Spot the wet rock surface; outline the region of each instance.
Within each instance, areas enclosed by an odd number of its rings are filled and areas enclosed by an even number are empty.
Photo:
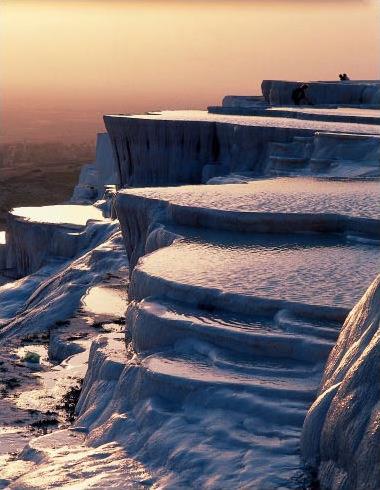
[[[379,307],[380,291],[380,276],[378,276],[352,311],[343,326],[338,339],[328,359],[317,398],[310,409],[305,419],[302,437],[302,455],[309,470],[314,472],[320,483],[322,489],[376,489],[380,486],[379,457],[379,396],[380,392],[378,379],[380,311]]]
[[[376,424],[377,391],[375,378],[367,383],[368,368],[377,373],[376,345],[369,339],[369,332],[375,336],[371,302],[366,295],[344,323],[345,318],[377,272],[379,243],[377,194],[379,157],[378,132],[375,125],[281,118],[219,116],[202,113],[165,112],[133,117],[105,117],[111,140],[99,139],[99,161],[85,168],[72,201],[91,203],[99,197],[102,185],[162,185],[208,181],[215,185],[123,190],[116,196],[114,191],[92,206],[108,217],[61,236],[50,234],[41,247],[40,262],[33,274],[0,286],[3,399],[1,403],[5,416],[0,435],[3,447],[0,487],[7,488],[139,488],[233,488],[286,489],[317,488],[319,484],[342,490],[350,477],[363,487],[373,475],[364,468],[364,459],[337,433],[354,428],[361,452],[376,464]],[[35,223],[24,222],[25,231],[13,230],[24,247],[18,272],[29,270],[37,241],[24,241],[30,230],[35,238]],[[306,460],[314,471],[306,473],[300,456],[302,427],[310,406],[309,438]],[[346,452],[361,464],[348,469]],[[109,159],[111,141],[116,160]]]

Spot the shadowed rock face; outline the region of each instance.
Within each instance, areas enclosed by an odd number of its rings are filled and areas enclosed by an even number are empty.
[[[105,115],[104,119],[114,153],[115,167],[119,173],[118,183],[123,187],[165,186],[170,185],[199,184],[214,177],[234,173],[247,172],[257,176],[267,175],[270,170],[314,173],[331,165],[357,166],[363,163],[355,152],[351,152],[354,162],[346,162],[347,153],[346,149],[352,146],[349,140],[352,134],[362,136],[360,145],[357,137],[353,145],[365,146],[365,156],[369,155],[371,165],[368,171],[373,172],[378,166],[378,143],[379,127],[373,124],[357,124],[326,121],[302,121],[285,117],[250,117],[212,114],[202,111],[164,111],[137,116]],[[286,145],[283,155],[271,154],[273,144]],[[357,172],[353,175],[335,171],[335,176],[357,177]],[[276,164],[273,168],[268,168],[268,157],[273,157]],[[313,168],[308,169],[310,156],[314,159]],[[314,136],[317,131],[316,152],[314,155]],[[333,141],[337,132],[341,138],[339,142]],[[343,147],[341,153],[332,151],[337,147]],[[319,136],[321,132],[335,135]],[[281,156],[280,162],[275,156]]]
[[[347,318],[337,342],[330,355],[325,370],[318,398],[309,411],[304,424],[302,439],[302,454],[306,465],[317,473],[322,489],[343,490],[359,489],[374,490],[380,488],[380,420],[379,409],[380,389],[379,366],[380,360],[380,274]]]
[[[82,167],[78,183],[75,188],[70,202],[82,204],[91,203],[103,197],[105,190],[105,186],[109,185],[120,186],[120,171],[114,158],[111,143],[108,134],[104,133],[97,133],[96,154],[95,162],[85,165]]]
[[[308,82],[309,88],[307,93],[314,105],[327,105],[331,104],[348,105],[376,105],[380,103],[380,81],[376,80],[368,81],[350,81],[342,82],[338,81],[328,82]],[[262,90],[265,100],[269,103],[275,105],[287,104],[292,102],[291,97],[293,90],[303,82],[272,80],[264,80],[262,84]]]

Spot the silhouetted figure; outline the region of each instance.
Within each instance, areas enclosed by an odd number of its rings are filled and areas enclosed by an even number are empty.
[[[339,77],[340,81],[349,81],[350,79],[346,73],[342,74],[339,74]]]
[[[306,93],[309,87],[307,84],[303,84],[293,90],[292,93],[292,100],[295,105],[311,105],[311,103]]]

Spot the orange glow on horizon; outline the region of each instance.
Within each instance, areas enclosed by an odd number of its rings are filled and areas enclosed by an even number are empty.
[[[104,112],[135,112],[159,108],[201,108],[218,103],[224,94],[258,94],[260,81],[264,78],[305,79],[336,79],[338,73],[343,71],[355,78],[379,78],[380,53],[379,10],[375,3],[331,2],[262,2],[210,2],[160,1],[152,2],[107,0],[79,1],[3,0],[0,7],[1,21],[1,90],[5,124],[11,111],[33,110],[64,113],[83,111],[86,115]]]

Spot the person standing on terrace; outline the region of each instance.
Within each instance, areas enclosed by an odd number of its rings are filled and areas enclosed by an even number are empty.
[[[346,73],[342,74],[339,74],[339,77],[340,81],[349,81],[350,79]]]
[[[291,95],[293,103],[296,105],[312,105],[306,93],[309,87],[307,84],[302,84],[293,90]]]

